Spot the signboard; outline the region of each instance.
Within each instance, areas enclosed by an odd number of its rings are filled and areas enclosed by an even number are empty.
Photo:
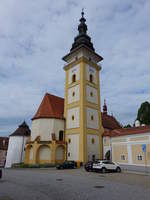
[[[146,152],[146,144],[142,144],[142,150],[145,154]]]

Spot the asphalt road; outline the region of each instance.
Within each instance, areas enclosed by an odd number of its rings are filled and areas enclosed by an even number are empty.
[[[67,170],[45,169],[8,169],[3,170],[3,177],[0,181],[0,200],[79,200],[77,199],[84,200],[150,200],[150,176],[132,174],[124,173],[119,174],[115,173],[102,174],[96,173],[88,173],[84,171],[84,169]]]

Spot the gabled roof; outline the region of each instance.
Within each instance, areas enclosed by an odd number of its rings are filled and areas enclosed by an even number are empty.
[[[64,111],[64,99],[60,97],[47,93],[46,93],[36,113],[32,119],[32,120],[42,118],[49,118],[64,119],[63,115]]]
[[[114,118],[116,117],[111,116],[106,113],[102,113],[102,124],[105,130],[106,129],[113,130],[114,129],[118,129],[122,128],[121,124]]]
[[[150,133],[150,125],[146,125],[146,126],[135,127],[129,128],[125,128],[117,129],[109,131],[104,132],[103,136],[106,136],[115,137],[128,135],[139,134],[146,133]]]
[[[9,136],[30,136],[30,132],[31,132],[28,125],[27,125],[25,121],[20,125],[19,126],[16,130],[17,131],[15,131]]]
[[[8,144],[9,138],[7,137],[0,137],[0,150],[7,150],[8,148]]]

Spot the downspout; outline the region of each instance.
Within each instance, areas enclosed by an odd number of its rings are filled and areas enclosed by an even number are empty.
[[[24,137],[23,135],[22,145],[22,149],[20,159],[20,164],[22,161],[22,159],[24,147]]]

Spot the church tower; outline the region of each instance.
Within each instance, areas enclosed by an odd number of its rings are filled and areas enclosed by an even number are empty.
[[[96,53],[90,38],[87,33],[87,26],[85,22],[86,20],[84,17],[84,13],[82,10],[80,22],[78,26],[78,34],[75,38],[69,53],[62,58],[66,63],[64,69],[66,74],[65,89],[65,103],[64,114],[66,121],[65,134],[65,138],[67,145],[67,160],[74,160],[78,162],[84,163],[87,161],[102,158],[102,137],[103,129],[102,125],[100,103],[99,72],[101,68],[98,63],[104,59]]]

